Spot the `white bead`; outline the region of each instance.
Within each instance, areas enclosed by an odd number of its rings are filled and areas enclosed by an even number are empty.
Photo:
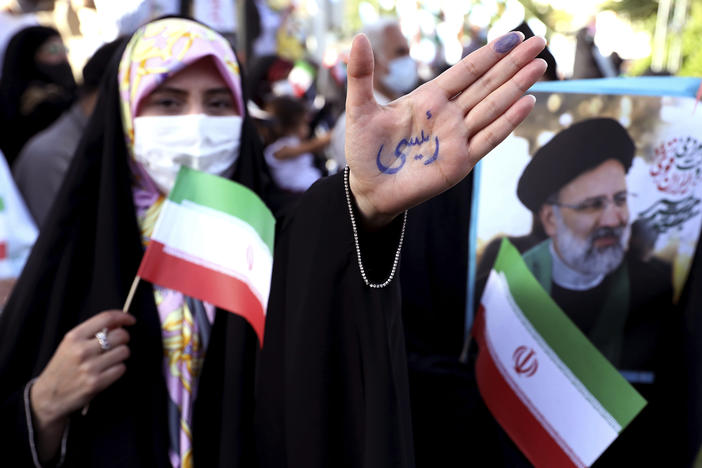
[[[350,169],[347,165],[344,170],[344,181],[345,193],[352,227],[355,247],[359,266],[362,278],[367,287],[374,288],[384,288],[391,282],[395,275],[399,261],[401,250],[403,243],[407,218],[407,211],[404,212],[401,234],[398,246],[395,255],[392,268],[389,276],[385,282],[373,284],[368,281],[362,262],[362,258],[360,248],[355,218],[353,212],[350,193],[349,176]]]

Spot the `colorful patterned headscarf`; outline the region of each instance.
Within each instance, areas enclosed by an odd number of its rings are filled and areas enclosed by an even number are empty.
[[[239,65],[230,45],[221,35],[201,24],[191,20],[179,18],[167,18],[149,23],[135,32],[124,51],[119,67],[119,86],[121,101],[121,111],[128,147],[131,152],[134,140],[133,121],[141,101],[171,76],[204,57],[212,57],[222,77],[232,92],[240,114],[243,115],[243,105]]]
[[[239,67],[229,43],[221,36],[203,25],[187,19],[167,18],[147,24],[138,30],[127,45],[119,66],[119,84],[121,113],[133,178],[133,196],[143,240],[147,245],[164,198],[141,166],[133,157],[134,130],[133,121],[142,100],[173,75],[204,57],[212,57],[222,77],[232,92],[240,114],[244,114]],[[155,300],[160,317],[164,354],[163,370],[169,394],[168,420],[170,441],[169,457],[174,468],[192,468],[192,408],[196,395],[197,385],[215,313],[213,305],[186,297],[182,293],[154,285]]]

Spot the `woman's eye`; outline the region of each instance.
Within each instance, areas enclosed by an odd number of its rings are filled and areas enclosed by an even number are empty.
[[[167,109],[174,109],[180,106],[181,104],[180,102],[174,99],[167,98],[163,98],[156,101],[154,104],[162,108]]]
[[[141,113],[152,115],[176,115],[182,113],[185,103],[185,101],[176,97],[160,95],[155,95],[147,99],[141,109]]]
[[[230,99],[215,99],[207,102],[207,107],[210,113],[214,113],[219,114],[226,113],[228,114],[234,112],[234,102]]]

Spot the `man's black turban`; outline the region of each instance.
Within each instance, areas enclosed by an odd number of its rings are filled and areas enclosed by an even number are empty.
[[[518,183],[517,196],[530,211],[537,212],[548,197],[555,193],[581,174],[598,166],[607,160],[612,159],[620,161],[628,173],[635,151],[635,145],[625,128],[616,120],[609,118],[596,118],[578,122],[560,132],[536,152],[522,174]]]

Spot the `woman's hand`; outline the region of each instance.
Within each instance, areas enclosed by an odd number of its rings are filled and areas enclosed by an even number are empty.
[[[85,321],[67,333],[49,362],[32,387],[30,393],[30,400],[35,422],[40,460],[45,461],[50,460],[58,450],[62,434],[70,414],[88,404],[94,396],[109,386],[122,376],[126,370],[124,362],[131,354],[128,347],[129,333],[121,327],[135,324],[134,317],[119,310],[110,310],[101,313]],[[109,349],[104,350],[95,335],[104,329],[108,330],[106,335]]]
[[[533,108],[534,98],[523,94],[546,70],[546,62],[535,58],[545,45],[543,38],[534,37],[524,42],[521,33],[511,32],[471,54],[435,79],[421,86],[411,93],[385,106],[378,105],[373,96],[373,56],[367,37],[360,35],[354,39],[349,60],[345,152],[350,171],[350,186],[364,221],[370,228],[383,226],[405,210],[435,196],[453,186],[465,177],[477,162],[513,131]]]

